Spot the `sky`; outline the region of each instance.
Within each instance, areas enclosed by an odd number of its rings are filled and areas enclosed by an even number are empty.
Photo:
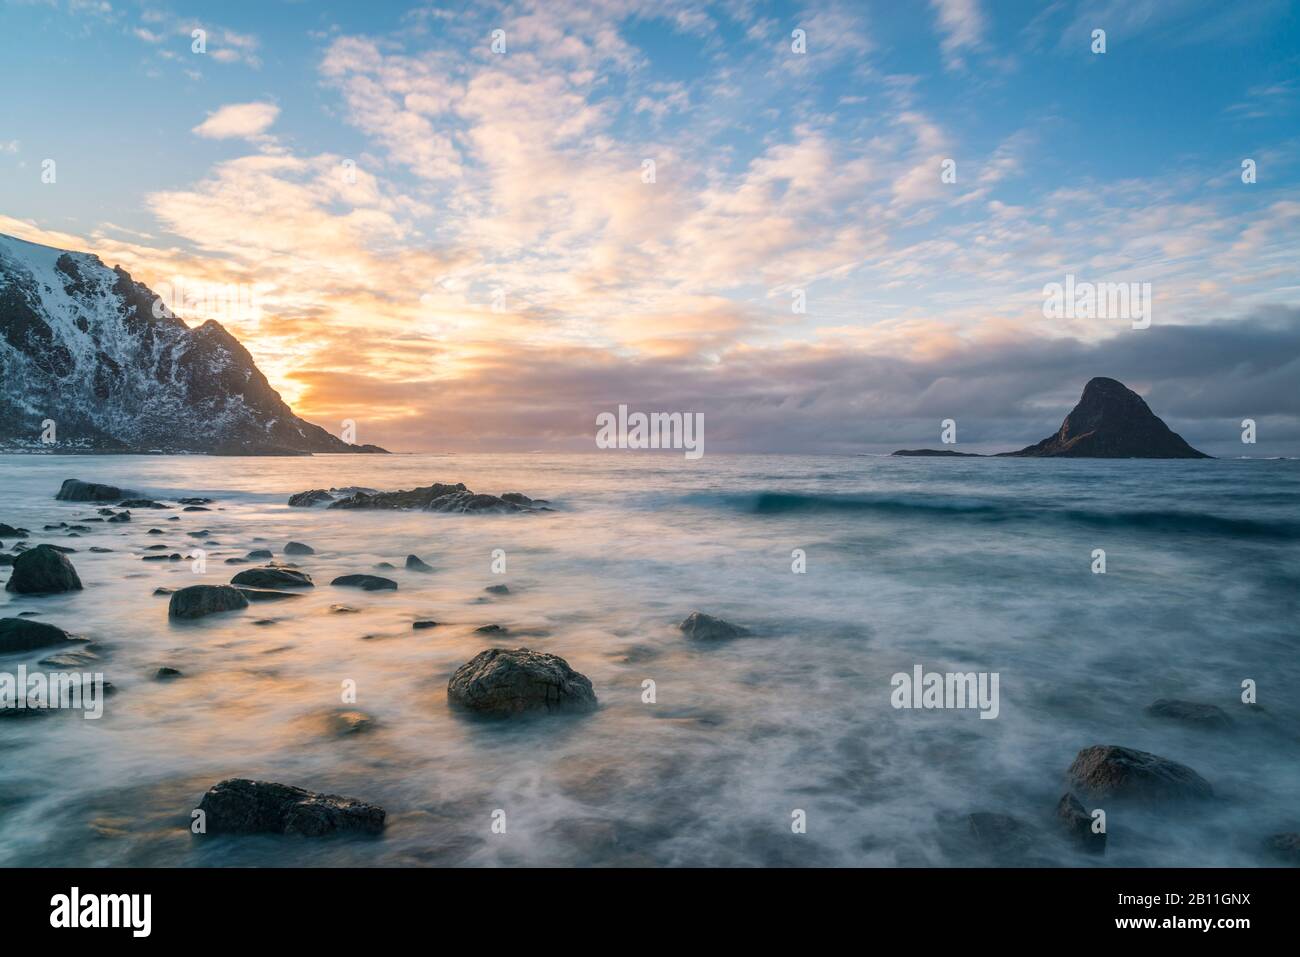
[[[1218,455],[1300,455],[1300,5],[1294,2],[919,0],[907,3],[620,0],[420,4],[311,2],[135,3],[124,0],[0,0],[0,232],[97,255],[155,289],[240,290],[257,308],[227,309],[215,294],[176,311],[192,325],[216,317],[242,340],[294,411],[336,433],[352,419],[359,440],[403,451],[592,450],[598,413],[618,408],[704,412],[708,451],[867,452],[939,444],[942,419],[955,419],[960,449],[1021,448],[1054,431],[1091,376],[1120,378],[1196,446]],[[1151,284],[1151,319],[1044,315],[1044,286],[1075,281]],[[1242,419],[1257,421],[1257,444],[1240,443]]]

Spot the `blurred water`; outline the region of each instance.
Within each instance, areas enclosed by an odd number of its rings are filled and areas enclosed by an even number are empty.
[[[1074,865],[1258,865],[1262,837],[1300,825],[1296,631],[1300,556],[1300,462],[1249,460],[1139,462],[709,455],[695,463],[670,455],[611,452],[591,455],[319,456],[310,458],[114,457],[0,457],[0,521],[33,529],[31,540],[67,543],[86,590],[60,597],[2,597],[4,617],[26,610],[102,644],[103,672],[119,689],[99,722],[68,714],[0,721],[0,865],[417,864],[980,865],[951,835],[962,814],[981,809],[1013,814],[1041,833],[1031,862]],[[1220,800],[1199,809],[1111,811],[1108,856],[1082,859],[1054,837],[1052,814],[1074,753],[1095,742],[1139,747],[1189,764],[1214,784]],[[381,839],[192,838],[188,815],[209,785],[230,776],[263,778],[375,801],[390,812]],[[445,682],[457,665],[494,644],[555,652],[593,680],[602,707],[589,717],[482,723],[448,710]],[[223,559],[291,540],[312,544],[318,554],[294,558],[318,583],[301,598],[173,625],[155,587],[224,582],[239,569]],[[480,516],[289,509],[288,494],[317,486],[408,488],[438,481],[552,499],[552,514]],[[921,663],[927,670],[999,672],[1000,717],[981,721],[975,711],[902,711],[890,707],[890,676]],[[136,510],[130,525],[104,525],[76,540],[40,527],[95,514],[93,506],[52,499],[66,477],[124,485],[161,498],[203,494],[217,499],[210,513]],[[1217,703],[1234,717],[1233,729],[1213,733],[1147,718],[1142,709],[1161,696]],[[689,645],[674,626],[695,608],[750,626],[757,636],[706,649]],[[141,562],[145,546],[162,542],[183,553],[201,527],[217,542],[200,577],[185,563]],[[327,582],[386,560],[396,564],[397,593],[359,593]],[[341,738],[328,725],[348,678],[373,729]],[[1241,679],[1254,678],[1266,713],[1248,714],[1239,702]],[[400,569],[409,552],[438,569],[425,576]],[[1092,549],[1107,550],[1107,575],[1090,573]],[[169,684],[150,680],[161,664],[186,673]],[[473,633],[488,622],[511,629],[505,640]],[[807,811],[807,834],[791,834],[792,810]],[[492,550],[506,551],[508,574],[491,574]],[[0,658],[0,671],[35,662],[39,655]],[[791,573],[794,548],[806,550],[807,574]],[[657,704],[641,703],[643,679],[656,681]],[[506,810],[507,833],[491,833],[493,810]],[[445,625],[413,632],[411,620],[427,616]],[[513,593],[498,600],[482,589],[504,581]]]

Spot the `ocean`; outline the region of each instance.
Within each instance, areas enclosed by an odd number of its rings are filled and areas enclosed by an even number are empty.
[[[68,545],[85,590],[46,598],[0,593],[0,617],[27,611],[96,642],[99,669],[116,688],[98,721],[63,712],[0,722],[0,866],[402,865],[961,866],[991,863],[965,836],[970,812],[1006,813],[1022,822],[1028,839],[1013,863],[1052,866],[1256,866],[1266,836],[1300,826],[1300,655],[1300,462],[1289,460],[1136,461],[782,456],[608,452],[584,455],[426,455],[227,458],[196,456],[0,456],[0,521],[33,530],[28,541]],[[1180,807],[1106,807],[1107,854],[1083,855],[1062,838],[1054,816],[1074,754],[1092,744],[1122,744],[1187,764],[1213,785],[1215,800]],[[231,776],[269,780],[376,802],[389,812],[380,838],[202,837],[191,834],[191,813],[208,787]],[[445,687],[454,668],[494,645],[555,653],[591,679],[601,706],[594,714],[491,721],[450,710]],[[555,511],[531,514],[459,515],[288,508],[289,494],[323,486],[411,487],[461,481],[476,491],[545,497]],[[183,623],[169,622],[163,587],[225,582],[241,568],[223,561],[260,547],[296,563],[317,583],[301,597]],[[76,539],[41,527],[95,516],[95,505],[54,501],[60,482],[72,477],[124,486],[159,499],[211,496],[211,512],[135,509],[130,524],[98,524]],[[998,674],[998,715],[986,720],[976,708],[899,709],[891,701],[893,675],[928,671]],[[1145,714],[1161,697],[1219,705],[1231,726],[1208,730]],[[676,625],[696,609],[746,627],[751,635],[715,645],[688,642]],[[142,562],[150,544],[188,553],[203,527],[214,541],[201,574],[188,562]],[[380,573],[398,581],[397,592],[360,592],[328,584],[350,572]],[[342,734],[334,716],[364,711],[367,728]],[[35,663],[39,654],[0,658],[0,672]],[[411,552],[435,567],[428,575],[401,568]],[[288,540],[310,544],[316,555],[279,555]],[[1259,708],[1241,703],[1243,681],[1254,682]],[[184,672],[172,682],[152,678],[161,665]],[[487,623],[506,627],[505,637],[477,633]]]

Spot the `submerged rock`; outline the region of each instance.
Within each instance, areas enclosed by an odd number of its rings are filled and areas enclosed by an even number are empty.
[[[84,639],[75,638],[56,626],[23,618],[0,618],[0,654],[14,654],[74,643],[83,643]]]
[[[507,585],[501,584],[488,586],[483,590],[487,593],[497,595],[503,595],[511,593]]]
[[[183,676],[183,672],[175,668],[167,666],[161,666],[155,672],[153,678],[159,681],[169,681]]]
[[[1091,797],[1143,801],[1207,799],[1214,795],[1209,783],[1190,767],[1150,753],[1118,746],[1097,745],[1082,749],[1069,769],[1068,776],[1073,786]]]
[[[194,619],[215,613],[246,608],[250,602],[239,589],[226,585],[212,585],[200,584],[183,588],[175,592],[170,598],[168,612],[169,618]]]
[[[338,577],[330,583],[335,586],[350,587],[357,587],[366,591],[385,590],[397,590],[398,586],[395,581],[383,577],[365,574],[351,574]]]
[[[970,836],[980,849],[996,858],[1003,859],[1024,857],[1033,847],[1032,832],[1022,821],[1009,815],[991,812],[973,812],[966,817]]]
[[[287,555],[310,555],[315,554],[315,550],[311,546],[295,541],[290,541],[284,546],[283,553]]]
[[[334,509],[420,510],[438,512],[466,513],[475,512],[521,512],[538,510],[534,505],[520,501],[523,497],[514,492],[515,500],[472,492],[462,483],[451,484],[435,483],[426,487],[388,492],[359,491],[331,502],[327,507]]]
[[[306,836],[320,836],[337,833],[379,834],[383,829],[386,813],[380,806],[337,795],[313,793],[300,788],[276,783],[243,779],[229,779],[219,783],[207,791],[198,806],[205,814],[207,834],[296,834]]]
[[[699,641],[716,641],[727,640],[745,636],[749,633],[746,629],[721,619],[697,611],[692,613],[684,620],[678,626],[688,639]]]
[[[1293,866],[1300,866],[1300,833],[1292,832],[1285,832],[1270,836],[1265,842],[1265,848],[1271,855]]]
[[[148,499],[128,499],[118,503],[119,508],[127,509],[131,508],[152,509],[168,509],[170,506]]]
[[[249,569],[237,573],[231,580],[231,584],[247,586],[253,588],[314,587],[314,583],[306,573],[289,568],[269,566]]]
[[[426,563],[416,555],[411,554],[406,557],[405,563],[405,567],[408,571],[412,571],[426,573],[434,572],[434,568]]]
[[[56,495],[56,500],[69,501],[120,501],[126,493],[121,489],[110,485],[82,481],[74,479],[68,479],[63,482],[59,491]]]
[[[432,620],[417,620],[412,623],[413,630],[420,630],[438,627],[439,622]]]
[[[452,704],[477,713],[507,715],[533,711],[557,712],[564,711],[590,711],[598,705],[590,679],[573,670],[563,658],[522,648],[513,650],[494,648],[481,653],[455,670],[448,684],[448,698]]]
[[[5,587],[7,591],[22,594],[50,594],[83,589],[82,584],[72,564],[57,547],[46,545],[39,545],[22,552],[14,561],[11,576]]]
[[[274,558],[274,553],[267,549],[255,549],[246,553],[245,558],[251,560],[265,560]]]
[[[1232,722],[1226,712],[1218,706],[1173,699],[1159,699],[1145,709],[1149,716],[1179,721],[1186,724],[1200,727],[1222,729],[1230,726]]]
[[[1081,802],[1073,794],[1066,792],[1059,801],[1056,810],[1056,816],[1069,839],[1082,850],[1094,854],[1104,855],[1106,847],[1106,836],[1104,832],[1094,833],[1092,829],[1093,819]]]
[[[371,730],[374,725],[374,719],[369,715],[363,712],[355,710],[332,712],[327,719],[327,725],[330,732],[337,736],[346,736]]]

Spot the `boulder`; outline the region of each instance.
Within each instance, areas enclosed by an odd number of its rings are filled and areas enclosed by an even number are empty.
[[[69,501],[104,502],[111,501],[115,502],[121,500],[126,493],[121,489],[110,485],[80,481],[75,479],[68,479],[63,482],[59,491],[56,495],[56,500]]]
[[[383,577],[365,574],[353,574],[337,577],[330,583],[335,586],[350,587],[358,587],[365,591],[386,590],[397,590],[398,586],[395,581]]]
[[[462,483],[451,484],[435,483],[429,486],[390,492],[358,491],[330,503],[328,507],[332,509],[420,510],[436,512],[465,513],[495,513],[537,511],[536,506],[491,495],[474,493]]]
[[[293,834],[307,836],[321,836],[337,833],[378,834],[383,830],[386,812],[376,805],[337,795],[313,793],[300,788],[276,783],[243,779],[229,779],[219,783],[206,792],[199,805],[205,816],[207,834]]]
[[[292,507],[310,507],[323,502],[334,502],[334,496],[324,489],[314,489],[291,495],[287,504]]]
[[[405,564],[405,568],[410,571],[425,573],[433,572],[434,568],[426,563],[416,555],[411,554],[406,557]]]
[[[481,714],[508,715],[529,712],[592,711],[598,704],[590,679],[573,670],[563,658],[522,648],[513,650],[494,648],[481,653],[455,670],[448,684],[448,698],[453,705]]]
[[[39,545],[22,552],[14,561],[11,576],[5,587],[7,591],[22,594],[50,594],[83,589],[82,584],[72,564],[59,549],[47,545]]]
[[[246,608],[250,602],[239,589],[226,585],[215,585],[199,584],[182,588],[171,595],[168,611],[169,618],[184,619],[194,619],[215,613]]]
[[[1081,750],[1067,772],[1073,787],[1091,797],[1102,799],[1120,799],[1142,802],[1207,799],[1214,795],[1209,783],[1190,767],[1150,753],[1115,745],[1095,745]]]
[[[13,654],[67,645],[69,643],[83,643],[84,639],[74,638],[62,629],[49,624],[22,618],[0,618],[0,654]]]
[[[1104,832],[1094,833],[1092,829],[1093,819],[1084,806],[1073,794],[1066,792],[1059,801],[1056,810],[1056,817],[1069,840],[1082,850],[1093,854],[1104,855],[1106,846],[1106,836]]]
[[[0,537],[20,539],[30,534],[29,529],[12,526],[0,521]]]
[[[1172,699],[1159,699],[1145,709],[1149,716],[1178,721],[1191,726],[1214,729],[1221,729],[1231,726],[1231,720],[1224,710],[1215,705]]]
[[[267,566],[247,569],[236,574],[231,580],[231,584],[247,586],[253,588],[265,588],[274,589],[282,587],[314,587],[314,583],[306,573],[287,568]]]
[[[748,630],[724,620],[696,611],[692,613],[677,626],[689,640],[706,642],[728,640],[748,635]]]
[[[311,555],[315,554],[315,550],[310,546],[296,541],[290,541],[284,546],[283,553],[287,555]]]

